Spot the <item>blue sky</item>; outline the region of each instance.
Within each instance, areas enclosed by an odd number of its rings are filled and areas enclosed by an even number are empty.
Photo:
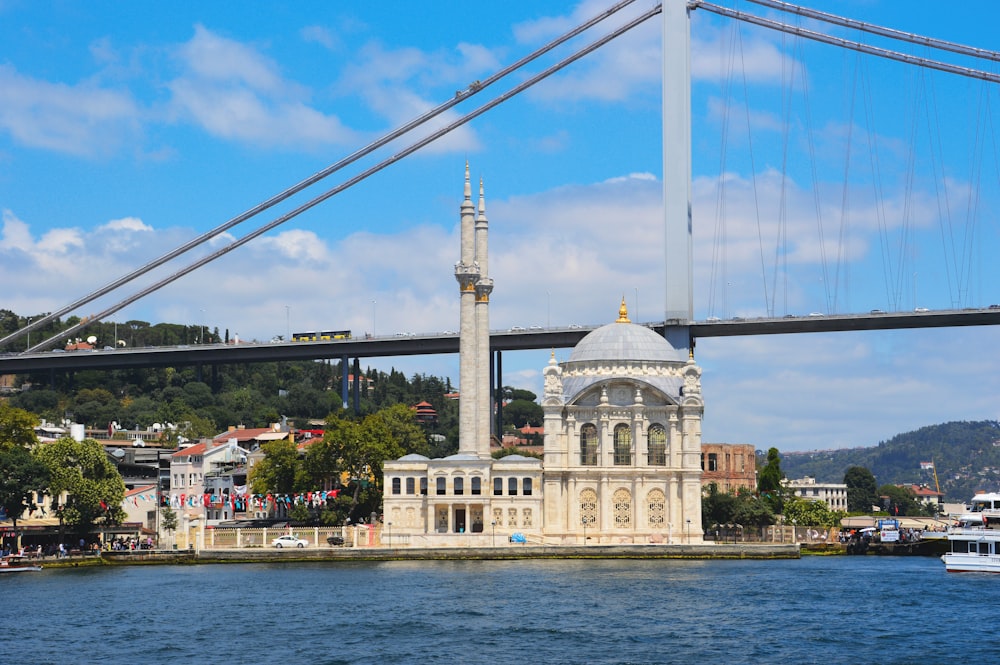
[[[327,166],[610,6],[611,2],[435,3],[433,14],[415,3],[191,3],[0,2],[0,305],[23,314],[53,311]],[[201,323],[260,341],[295,330],[343,328],[380,335],[457,329],[457,222],[465,160],[485,185],[491,229],[492,328],[612,322],[623,295],[636,322],[663,318],[663,280],[660,18],[654,19],[437,142],[112,318]],[[993,258],[996,249],[998,85],[880,60],[698,12],[692,18],[693,196],[696,318],[983,306],[1000,301]],[[802,450],[872,445],[901,431],[948,420],[997,418],[996,330],[985,328],[699,340],[696,358],[705,369],[705,440]],[[999,11],[992,2],[941,3],[867,0],[814,1],[808,6],[871,23],[988,49],[999,48],[994,29]],[[539,391],[547,351],[504,355],[506,383]],[[458,377],[455,357],[424,357],[372,362],[375,367]],[[980,69],[992,65],[865,35],[865,42]],[[309,191],[316,195],[413,142],[406,137]],[[286,204],[232,230],[213,249],[291,209]],[[82,317],[120,300],[147,281],[88,306]],[[488,90],[448,113],[451,120],[493,97]],[[732,0],[721,4],[769,17],[775,12]],[[824,32],[854,40],[858,32],[824,25]],[[598,27],[571,45],[575,49],[611,28]],[[205,253],[197,249],[158,278]],[[633,15],[652,6],[641,1],[621,14]],[[563,47],[545,65],[570,53]]]

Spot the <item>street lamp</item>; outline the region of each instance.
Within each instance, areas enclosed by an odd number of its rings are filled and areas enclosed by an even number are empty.
[[[491,521],[492,533],[492,546],[495,547],[495,534],[496,520]]]
[[[391,521],[386,523],[387,527],[387,535],[386,544],[390,549],[391,547],[391,527],[392,523]]]
[[[372,302],[372,337],[376,336],[375,324],[376,320],[376,306],[377,302],[374,298],[371,302]]]
[[[205,328],[205,309],[200,309],[202,321],[201,329],[200,344],[204,344]]]
[[[690,535],[691,521],[692,520],[688,519],[686,520],[687,526],[687,539],[688,545],[690,542]]]
[[[290,309],[288,305],[285,305],[286,313],[286,335],[285,342],[291,342],[290,329]]]

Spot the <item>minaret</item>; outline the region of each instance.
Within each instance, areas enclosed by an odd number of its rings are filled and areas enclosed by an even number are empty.
[[[488,223],[485,211],[485,203],[483,183],[481,178],[479,192],[478,214],[475,221],[475,233],[476,261],[479,267],[479,279],[476,284],[475,319],[477,344],[476,361],[477,380],[476,389],[476,422],[477,430],[476,439],[477,453],[481,459],[490,459],[491,424],[492,420],[492,404],[490,387],[490,357],[489,297],[493,287],[493,281],[488,275]]]
[[[471,188],[468,163],[466,163],[465,172],[464,195],[460,215],[460,241],[461,253],[459,262],[455,265],[455,275],[460,291],[460,316],[459,331],[460,335],[459,414],[459,454],[478,454],[479,450],[477,427],[477,393],[478,389],[477,368],[478,364],[476,317],[476,286],[480,276],[479,267],[475,260],[475,230],[474,225],[475,211],[471,198]]]

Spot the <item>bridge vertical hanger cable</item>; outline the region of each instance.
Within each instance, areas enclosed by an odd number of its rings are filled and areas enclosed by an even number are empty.
[[[741,67],[745,119],[747,130],[747,136],[752,188],[754,203],[754,214],[756,225],[758,249],[765,306],[769,302],[763,238],[758,191],[756,163],[753,145],[752,127],[751,125],[749,93],[746,75],[746,66]],[[741,58],[744,56],[741,31],[737,31],[737,36]]]
[[[971,123],[974,129],[974,151],[970,157],[969,174],[968,178],[969,182],[964,230],[962,256],[964,291],[964,300],[960,297],[963,291],[960,284],[959,290],[960,296],[959,303],[971,305],[974,301],[972,291],[974,266],[979,265],[975,258],[975,252],[981,243],[976,242],[978,219],[979,196],[982,179],[982,158],[984,125],[983,116],[983,91],[980,89],[979,102],[976,108],[976,115],[975,122]]]
[[[48,323],[130,282],[283,201],[378,149],[471,97],[515,71],[597,24],[636,0],[621,0],[613,6],[496,73],[457,92],[455,96],[344,158],[218,226],[122,277],[56,311],[38,319],[0,340],[0,346],[15,340]]]
[[[879,232],[883,263],[883,275],[890,302],[899,302],[900,292],[898,286],[894,287],[894,283],[899,281],[893,274],[902,275],[902,258],[898,256],[895,265],[893,259],[892,245],[889,235],[889,224],[886,212],[882,170],[881,165],[872,88],[873,77],[870,73],[866,61],[858,55],[857,59],[860,70],[860,82],[862,110],[865,123],[868,158],[871,174],[873,208]],[[841,259],[846,266],[847,257],[838,257],[838,271]],[[903,219],[904,228],[906,215],[904,210]]]
[[[241,238],[151,285],[88,319],[59,333],[59,337],[71,335],[91,323],[95,322],[160,289],[183,276],[232,251],[384,169],[520,93],[660,13],[663,6],[658,5],[567,57],[444,127],[421,139],[388,158],[312,199]],[[37,351],[50,345],[58,338],[53,337],[30,348],[26,352]]]
[[[848,40],[786,24],[699,0],[689,0],[690,9],[703,9],[720,15],[828,44],[917,66],[994,83],[1000,82],[1000,74],[911,55]],[[977,48],[882,27],[800,7],[776,0],[748,0],[756,4],[786,12],[918,45],[1000,63],[1000,52]],[[956,276],[958,280],[959,303],[962,299],[961,294],[970,290],[972,266],[976,249],[974,216],[967,223],[961,253],[955,252]],[[898,302],[901,297],[901,282],[892,275],[897,271],[891,267],[892,256],[899,256],[883,245],[884,268],[887,268],[886,280],[890,301]],[[978,210],[978,189],[974,188],[977,199],[968,201],[968,211]],[[907,227],[901,235],[901,243],[905,250],[906,238],[913,230]],[[896,264],[900,275],[904,274],[905,260],[901,260]],[[886,228],[882,219],[880,229]]]
[[[709,300],[708,313],[715,313],[715,298],[717,291],[722,293],[719,311],[726,319],[731,316],[728,304],[728,269],[727,242],[728,228],[726,223],[728,178],[727,172],[728,146],[730,131],[732,90],[735,66],[735,34],[739,28],[735,23],[731,26],[728,52],[722,52],[726,41],[720,39],[719,78],[722,83],[721,119],[719,161],[719,179],[716,189],[716,203],[711,266],[709,285]]]
[[[772,300],[768,305],[768,316],[774,317],[778,290],[777,282],[779,271],[783,274],[787,274],[787,196],[788,162],[792,115],[792,92],[794,88],[795,69],[794,60],[790,71],[786,72],[786,58],[781,58],[781,73],[782,91],[781,100],[782,134],[779,206],[775,236],[774,261],[772,268]],[[787,280],[784,285],[784,303],[783,310],[787,313]],[[784,53],[787,47],[785,34],[781,34],[781,52]]]

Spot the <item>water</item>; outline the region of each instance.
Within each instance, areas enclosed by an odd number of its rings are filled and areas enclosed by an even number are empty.
[[[788,561],[616,561],[389,562],[125,567],[45,571],[3,576],[0,585],[6,611],[0,662],[22,665],[56,663],[223,663],[227,665],[266,663],[518,663],[896,663],[993,662],[997,653],[991,617],[1000,606],[1000,575],[946,574],[939,559],[916,557],[810,557]]]

